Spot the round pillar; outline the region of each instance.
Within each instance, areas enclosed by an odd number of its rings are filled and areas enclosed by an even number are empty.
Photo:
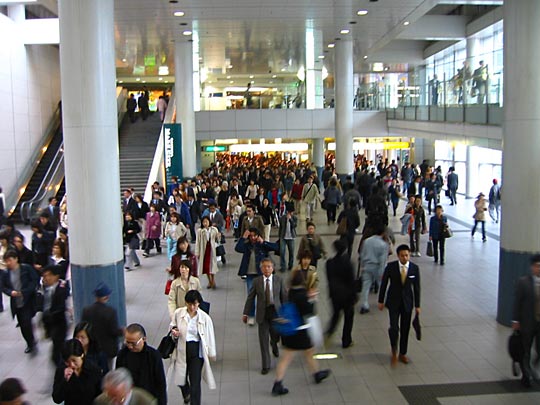
[[[320,180],[322,178],[322,174],[325,164],[325,159],[324,138],[313,138],[313,143],[312,160],[317,170],[317,174]]]
[[[529,258],[531,254],[540,253],[540,234],[536,226],[540,221],[540,212],[534,203],[540,200],[540,181],[533,176],[530,181],[524,181],[524,173],[530,173],[540,153],[540,100],[538,96],[540,89],[540,83],[535,76],[540,60],[540,49],[535,41],[540,35],[540,3],[536,0],[506,0],[504,6],[504,109],[503,142],[502,210],[497,318],[498,322],[508,326],[511,322],[515,283],[520,276],[530,273]]]
[[[70,218],[69,231],[72,284],[75,318],[79,320],[83,307],[94,302],[93,290],[99,282],[105,282],[112,290],[109,304],[117,310],[119,322],[124,325],[126,321],[122,229],[122,216],[120,204],[118,131],[115,76],[114,0],[59,0],[61,84],[66,183]]]
[[[352,175],[354,170],[353,155],[353,102],[354,96],[353,73],[353,42],[349,39],[343,39],[335,44],[335,50],[335,112],[336,170],[344,182],[346,175]]]
[[[199,97],[199,94],[194,95],[193,88],[193,49],[192,42],[177,39],[175,45],[175,91],[177,111],[176,112],[176,123],[181,124],[182,144],[182,157],[183,177],[193,177],[197,174],[196,159],[192,158],[196,155],[196,134],[195,127],[194,96]]]

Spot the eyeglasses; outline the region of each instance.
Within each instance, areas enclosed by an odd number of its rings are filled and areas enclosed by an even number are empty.
[[[128,347],[134,347],[138,346],[138,345],[143,339],[143,337],[140,338],[140,339],[135,342],[129,342],[125,340],[124,341],[124,345]]]

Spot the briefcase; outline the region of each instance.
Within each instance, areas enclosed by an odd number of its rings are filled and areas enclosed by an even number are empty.
[[[512,369],[513,375],[517,377],[519,375],[518,366],[522,360],[524,355],[524,350],[521,333],[518,331],[514,331],[508,340],[508,351],[512,360]]]
[[[427,243],[426,254],[428,257],[433,257],[434,255],[433,249],[433,245],[432,241],[428,241]]]

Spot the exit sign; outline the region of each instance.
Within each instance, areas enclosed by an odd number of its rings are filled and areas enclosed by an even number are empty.
[[[215,146],[205,146],[203,147],[203,151],[208,152],[222,152],[227,151],[227,146],[221,145],[217,145]]]

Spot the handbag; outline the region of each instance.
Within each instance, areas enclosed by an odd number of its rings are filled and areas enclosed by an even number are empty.
[[[209,315],[210,311],[210,303],[206,301],[203,300],[199,305],[199,309],[200,309],[205,312],[205,313]]]
[[[40,312],[42,312],[44,307],[44,295],[42,290],[38,288],[35,293],[33,303],[34,311],[35,313]]]
[[[512,360],[512,371],[514,376],[518,376],[518,367],[517,367],[522,360],[524,355],[524,350],[523,346],[522,337],[519,331],[514,331],[508,340],[508,351]]]
[[[362,290],[363,282],[362,277],[362,273],[360,263],[359,263],[355,281],[354,282],[354,289],[356,293],[360,293]]]
[[[321,201],[321,207],[323,210],[327,210],[328,206],[327,200],[325,199]]]
[[[347,218],[344,216],[340,221],[338,225],[338,227],[336,231],[336,234],[341,236],[346,235],[347,231]]]
[[[447,225],[446,224],[443,228],[443,231],[442,236],[447,239],[447,238],[451,238],[453,236],[453,232],[449,226]]]
[[[172,336],[172,331],[168,331],[170,332],[162,338],[157,350],[158,350],[161,355],[162,359],[169,359],[174,350],[176,346],[176,342]]]
[[[166,282],[164,293],[165,295],[169,295],[171,286],[172,284],[173,279],[172,281],[172,279],[168,279]]]
[[[222,257],[225,256],[226,252],[225,253],[225,248],[222,244],[216,246],[216,256]]]
[[[139,239],[137,235],[136,235],[128,242],[129,249],[134,250],[138,250],[140,247]]]
[[[432,257],[434,256],[433,245],[432,241],[428,241],[427,245],[426,254],[428,257]]]
[[[302,324],[300,315],[297,308],[295,304],[290,302],[286,302],[281,305],[276,318],[272,321],[272,325],[274,329],[279,335],[284,336],[291,336],[296,334],[298,329]]]

